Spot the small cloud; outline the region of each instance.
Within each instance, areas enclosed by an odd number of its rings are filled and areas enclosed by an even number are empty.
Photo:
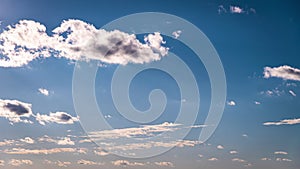
[[[36,142],[31,138],[29,137],[25,137],[24,139],[20,139],[20,141],[28,144],[32,144]]]
[[[218,145],[217,148],[218,149],[222,150],[223,149],[225,148],[221,145]]]
[[[265,158],[261,158],[262,161],[271,161],[271,159],[269,158],[263,157]]]
[[[295,92],[291,90],[289,90],[289,92],[292,96],[296,97],[297,96]]]
[[[238,154],[238,152],[234,150],[233,150],[228,153],[232,154]]]
[[[72,162],[64,161],[55,161],[45,160],[44,162],[45,164],[56,165],[59,167],[67,167],[72,164],[70,163]]]
[[[264,78],[268,79],[269,78],[273,77],[280,78],[285,80],[289,80],[300,81],[300,69],[294,68],[290,66],[286,65],[282,65],[284,66],[275,67],[271,68],[272,67],[265,67],[264,70]]]
[[[112,118],[112,116],[108,114],[109,115],[105,115],[104,118],[108,119]]]
[[[40,138],[39,139],[40,142],[45,142],[54,143],[58,145],[75,145],[75,142],[73,141],[68,137],[64,137],[60,139],[54,139],[49,137],[49,136],[46,135]]]
[[[248,137],[248,135],[246,134],[242,134],[243,137]]]
[[[292,160],[291,159],[283,158],[276,158],[276,161],[285,162],[291,162]]]
[[[177,38],[181,35],[182,31],[180,30],[176,30],[178,31],[175,31],[171,34],[173,35],[175,39],[179,39]]]
[[[287,155],[288,153],[289,152],[281,151],[277,151],[273,153],[276,155]]]
[[[266,122],[262,124],[266,126],[273,125],[291,125],[300,124],[300,118],[296,119],[288,119],[282,120],[278,122]]]
[[[94,150],[94,154],[101,156],[106,156],[110,154],[110,153],[100,148],[96,149],[98,150]]]
[[[203,158],[204,156],[201,154],[198,155],[199,158]]]
[[[158,166],[169,167],[174,167],[174,164],[171,162],[155,162],[154,164]]]
[[[233,13],[238,13],[238,14],[246,12],[243,10],[243,9],[237,6],[230,6],[230,12]]]
[[[124,167],[129,166],[144,166],[145,164],[144,163],[134,162],[130,162],[126,160],[118,160],[116,161],[112,161],[112,164],[116,166],[120,166]]]
[[[210,158],[209,157],[208,161],[218,161],[218,159],[214,157]]]
[[[227,11],[224,7],[223,5],[219,5],[218,8],[218,14],[227,13]]]
[[[40,93],[46,96],[49,96],[49,91],[47,89],[43,88],[40,88],[38,89],[39,93]]]
[[[254,104],[259,105],[261,104],[261,102],[255,101],[254,100]]]
[[[42,125],[46,125],[44,124],[49,123],[66,124],[73,124],[75,122],[79,121],[79,117],[73,117],[69,114],[65,112],[58,112],[52,113],[52,112],[48,115],[42,115],[38,113],[36,116],[36,120]]]
[[[4,160],[0,160],[0,166],[4,166],[5,165],[5,161]]]
[[[84,165],[104,165],[104,163],[96,162],[88,160],[80,159],[82,160],[79,160],[78,159],[77,164]]]
[[[245,163],[248,162],[244,160],[239,158],[233,158],[232,161],[235,162]]]
[[[20,160],[16,159],[12,159],[7,163],[10,165],[14,166],[29,165],[33,165],[33,162],[30,160],[22,159]]]
[[[231,106],[235,106],[236,105],[235,101],[231,100],[232,101],[227,101],[227,105]]]

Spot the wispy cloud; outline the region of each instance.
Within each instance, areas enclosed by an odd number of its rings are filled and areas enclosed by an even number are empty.
[[[173,35],[175,39],[179,38],[180,34],[181,36],[182,31],[181,30],[177,30],[177,31],[172,32],[172,36]]]
[[[80,159],[82,160],[78,160],[77,163],[77,164],[84,165],[104,165],[105,163],[100,162],[96,162],[88,160]]]
[[[238,154],[238,152],[234,150],[228,152],[231,154]]]
[[[291,162],[293,160],[286,158],[276,158],[276,161],[285,162]]]
[[[261,158],[262,161],[271,161],[271,158],[263,157],[265,158]]]
[[[277,151],[273,153],[276,155],[287,155],[288,153],[289,152],[281,151]]]
[[[169,167],[174,167],[174,164],[171,162],[155,162],[154,164],[158,166]]]
[[[112,161],[112,164],[116,166],[124,166],[122,167],[131,166],[144,166],[145,164],[144,163],[136,162],[130,162],[126,160],[115,160],[117,161]]]
[[[238,14],[246,12],[240,7],[238,6],[230,6],[230,12],[233,13],[238,13]]]
[[[45,164],[56,165],[59,167],[67,167],[72,164],[70,163],[72,162],[66,161],[58,161],[60,160],[56,161],[46,160],[44,162]]]
[[[10,165],[14,166],[29,165],[33,165],[33,162],[31,160],[23,159],[18,160],[20,159],[12,159],[7,163]]]
[[[289,92],[292,96],[296,97],[297,96],[295,92],[291,90],[289,90]]]
[[[209,161],[218,161],[218,158],[214,157],[212,157],[207,160]]]
[[[248,161],[238,158],[233,158],[232,161],[235,162],[246,163]]]
[[[86,154],[87,150],[88,149],[82,148],[61,148],[43,149],[31,149],[17,148],[13,148],[11,149],[7,149],[3,151],[4,153],[9,154],[23,155],[28,154],[49,154],[64,153],[68,152],[69,153],[79,153]]]
[[[28,137],[26,137],[22,139],[19,140],[22,142],[29,144],[34,144],[35,142],[32,138]]]
[[[103,29],[98,29],[88,23],[78,20],[70,19],[62,22],[60,26],[52,30],[52,35],[48,35],[44,24],[31,20],[22,20],[12,26],[8,26],[0,35],[0,54],[4,56],[0,58],[0,67],[21,67],[36,59],[43,58],[47,58],[52,56],[57,57],[63,57],[72,60],[83,60],[81,61],[96,60],[110,64],[120,64],[124,65],[128,63],[145,63],[157,60],[168,53],[168,48],[161,46],[165,43],[159,32],[145,36],[145,43],[141,43],[134,34],[130,34],[117,30],[111,31],[107,31]]]
[[[40,142],[45,142],[54,143],[58,145],[75,145],[75,142],[70,139],[69,137],[65,137],[58,139],[54,139],[46,135],[40,138],[39,139]]]
[[[40,93],[46,96],[50,96],[48,95],[50,94],[48,90],[44,88],[40,88],[38,89],[39,93]]]
[[[297,118],[293,119],[285,119],[278,122],[266,122],[262,124],[268,126],[271,125],[289,125],[300,124],[300,118],[296,119]]]
[[[266,79],[273,77],[281,78],[285,80],[289,80],[300,81],[300,69],[294,68],[290,66],[286,65],[282,65],[284,66],[274,67],[265,67],[264,70],[264,78],[268,78]]]

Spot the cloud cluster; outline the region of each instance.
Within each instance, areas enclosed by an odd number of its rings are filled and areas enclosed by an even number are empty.
[[[29,165],[33,165],[33,162],[30,160],[22,159],[20,160],[16,159],[12,159],[7,163],[10,165],[14,166]]]
[[[46,96],[50,96],[48,95],[50,94],[48,90],[44,88],[40,88],[38,89],[39,93],[40,93]]]
[[[145,164],[144,163],[134,162],[130,162],[126,160],[115,160],[117,161],[112,161],[112,164],[116,166],[124,166],[122,167],[131,166],[144,166]]]
[[[285,119],[278,122],[266,122],[262,124],[268,126],[271,125],[289,125],[300,124],[300,118],[296,119],[297,118],[293,119]]]
[[[45,164],[56,165],[59,167],[67,167],[72,164],[70,163],[72,162],[66,161],[58,161],[60,160],[56,161],[45,160],[44,162]]]
[[[300,81],[300,69],[294,68],[290,66],[286,65],[282,65],[284,66],[274,67],[265,67],[264,70],[264,78],[269,78],[274,77],[281,78],[285,80],[289,80]]]
[[[77,164],[84,165],[104,165],[104,163],[98,162],[96,162],[88,160],[80,159],[82,160],[78,160],[77,163]]]
[[[54,139],[46,135],[38,139],[40,142],[45,142],[54,143],[58,145],[75,145],[75,142],[73,141],[68,137],[64,137],[60,139]]]
[[[0,59],[0,67],[21,67],[36,59],[43,58],[47,58],[52,56],[57,57],[61,57],[76,61],[78,60],[83,61],[96,60],[110,64],[120,64],[124,65],[128,63],[147,63],[153,61],[160,60],[160,58],[168,53],[168,48],[161,46],[165,43],[159,32],[145,36],[145,43],[141,43],[134,34],[125,33],[118,30],[108,31],[96,28],[92,25],[80,20],[69,19],[62,22],[60,26],[52,30],[52,35],[48,35],[46,31],[46,27],[42,24],[32,20],[22,20],[12,26],[8,26],[0,35],[0,54],[3,55]]]
[[[22,122],[25,123],[32,123],[32,121],[23,118],[28,118],[32,116],[33,115],[31,107],[32,107],[32,105],[28,103],[23,102],[16,100],[4,100],[0,99],[0,117],[3,117],[9,120],[11,124],[16,123]]]
[[[63,153],[67,152],[72,153],[79,153],[86,154],[87,150],[88,149],[80,148],[61,148],[43,149],[31,149],[17,148],[13,148],[11,149],[7,149],[3,151],[3,152],[7,154],[18,155],[35,154],[50,154]]]
[[[224,5],[219,5],[218,8],[218,12],[219,14],[226,13],[229,11],[232,14],[256,14],[256,10],[253,8],[243,8],[239,6],[235,5],[231,5],[228,7],[228,11]]]
[[[154,164],[158,166],[169,167],[174,167],[174,164],[171,162],[155,162]]]

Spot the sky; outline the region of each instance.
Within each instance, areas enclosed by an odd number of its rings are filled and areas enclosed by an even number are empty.
[[[103,1],[59,1],[55,0],[44,2],[33,0],[24,1],[10,0],[0,0],[0,157],[0,168],[10,169],[19,168],[45,169],[60,168],[84,169],[89,168],[141,168],[232,169],[248,168],[259,169],[299,169],[300,165],[300,113],[300,61],[299,57],[300,21],[297,1],[248,1],[244,0],[224,1],[124,1],[117,0]]]

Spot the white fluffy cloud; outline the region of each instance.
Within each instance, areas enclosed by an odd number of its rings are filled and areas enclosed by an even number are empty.
[[[288,153],[289,152],[281,151],[277,151],[273,153],[276,155],[287,155]]]
[[[218,149],[222,150],[223,149],[225,148],[221,145],[218,145],[217,148]]]
[[[46,96],[50,96],[48,95],[50,94],[48,90],[44,88],[40,88],[38,89],[39,93],[40,93]]]
[[[181,36],[182,31],[181,30],[177,30],[177,31],[172,32],[172,36],[173,35],[175,39],[179,38],[180,34]]]
[[[14,166],[29,165],[33,165],[33,162],[30,160],[22,159],[20,160],[16,159],[12,159],[7,163],[10,165]]]
[[[110,64],[120,64],[124,65],[128,63],[145,63],[158,60],[168,53],[168,48],[161,46],[165,43],[160,33],[156,32],[145,37],[145,43],[139,42],[134,34],[125,33],[118,30],[108,31],[96,28],[92,25],[79,20],[70,19],[62,22],[60,26],[56,28],[52,31],[52,35],[48,35],[46,32],[46,28],[43,24],[30,20],[22,20],[12,26],[8,26],[0,35],[0,54],[3,55],[0,59],[0,67],[21,67],[36,59],[54,56],[55,57],[63,57],[72,60],[83,60],[81,61],[96,60]]]
[[[291,90],[289,90],[289,92],[292,96],[296,97],[297,96],[295,92]]]
[[[285,162],[291,162],[292,160],[291,159],[283,158],[276,158],[276,161]]]
[[[272,125],[289,125],[300,124],[300,118],[296,119],[285,119],[278,122],[267,122],[263,123],[263,125],[267,125],[265,126]]]
[[[36,142],[31,138],[29,137],[24,137],[26,138],[20,139],[20,141],[28,144],[32,144]]]
[[[238,14],[243,13],[244,13],[244,11],[241,7],[235,6],[230,6],[230,12],[233,13],[240,13]]]
[[[233,158],[232,161],[234,162],[238,162],[243,163],[248,162],[244,160],[239,158]]]
[[[52,113],[52,112],[48,115],[43,115],[38,113],[36,116],[36,120],[42,125],[46,125],[44,124],[49,123],[66,124],[73,124],[75,122],[79,121],[79,117],[74,117],[69,114],[65,112],[58,112]]]
[[[66,161],[58,161],[60,160],[56,161],[45,160],[44,162],[45,164],[56,165],[59,167],[67,167],[72,164],[70,163],[72,162]]]
[[[286,65],[282,65],[284,66],[275,67],[271,68],[272,67],[265,67],[264,70],[264,78],[268,78],[273,77],[281,78],[285,80],[289,80],[300,81],[300,69],[294,68],[290,66]]]
[[[80,159],[82,160],[78,160],[77,163],[77,164],[84,165],[104,165],[104,163],[98,162],[96,162],[88,160]]]
[[[218,161],[218,158],[212,157],[207,160],[209,161]]]
[[[227,105],[231,106],[235,106],[236,104],[236,102],[232,100],[231,101],[227,101]]]
[[[4,100],[0,99],[0,117],[3,117],[9,120],[11,124],[16,123],[22,122],[25,123],[33,123],[28,118],[32,116],[33,115],[31,107],[32,107],[32,105],[28,103],[23,102],[16,100]]]
[[[238,152],[234,150],[233,150],[228,153],[232,154],[238,154]]]

